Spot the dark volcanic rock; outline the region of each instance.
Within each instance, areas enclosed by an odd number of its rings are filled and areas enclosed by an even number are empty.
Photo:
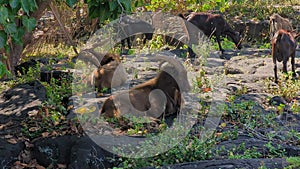
[[[0,96],[0,123],[4,124],[11,120],[14,121],[19,121],[23,119],[29,115],[27,114],[31,111],[38,110],[41,104],[46,98],[46,90],[42,84],[40,82],[36,81],[32,81],[24,84],[20,84],[8,90],[3,92]]]
[[[77,144],[72,147],[71,154],[70,165],[67,167],[70,169],[92,169],[96,168],[98,169],[102,168],[104,169],[112,166],[113,165],[108,162],[107,157],[111,156],[112,155],[105,151],[91,140],[91,139],[87,137],[84,137],[79,140],[75,143]]]
[[[271,98],[269,102],[270,105],[276,106],[283,105],[287,106],[289,104],[284,100],[285,99],[279,96],[275,96]]]
[[[60,136],[62,137],[52,138],[45,138],[37,140],[34,142],[33,155],[34,157],[40,165],[47,167],[51,164],[55,165],[58,164],[68,164],[72,146],[74,145],[78,138],[75,136]]]
[[[2,139],[0,139],[0,168],[10,168],[14,162],[18,160],[18,156],[19,154],[24,148],[25,147],[23,143],[20,142],[16,144],[12,144],[7,142],[6,140]]]
[[[85,136],[84,137],[80,137],[67,135],[54,138],[45,138],[35,141],[33,150],[33,154],[39,164],[47,168],[49,165],[66,164],[69,169],[82,169],[105,168],[112,167],[112,165],[107,159],[107,157],[111,157],[111,154],[105,151],[91,140],[90,138]]]
[[[41,71],[40,76],[41,81],[44,82],[50,83],[51,82],[51,78],[53,78],[57,80],[59,81],[57,82],[61,82],[60,80],[63,78],[65,78],[69,80],[71,83],[72,77],[72,73],[68,71],[60,70],[52,70],[48,71]]]
[[[234,169],[238,168],[249,169],[258,168],[262,166],[264,166],[267,168],[274,168],[281,169],[287,166],[288,165],[285,159],[281,158],[275,158],[273,159],[235,159],[215,160],[208,160],[195,162],[172,165],[162,167],[160,168],[166,169],[170,169],[168,168],[175,169]],[[149,168],[144,168],[147,169],[154,169],[154,167],[147,167]]]

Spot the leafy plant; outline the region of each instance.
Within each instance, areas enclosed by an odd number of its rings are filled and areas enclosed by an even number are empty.
[[[0,60],[0,79],[5,76],[11,76],[11,74],[6,68],[5,64],[3,64]]]
[[[30,32],[31,31],[35,28],[36,22],[35,18],[31,17],[29,17],[29,13],[32,12],[38,8],[37,4],[35,0],[26,0],[22,1],[12,0],[10,1],[6,0],[0,2],[0,24],[3,28],[4,29],[0,31],[0,49],[5,48],[8,52],[9,48],[7,41],[8,42],[9,42],[11,38],[13,42],[20,44],[22,44],[22,37],[26,31]],[[15,18],[20,18],[21,20],[21,25],[17,25],[15,22]]]
[[[125,14],[131,11],[132,11],[131,1],[129,0],[110,0],[112,1],[104,0],[85,0],[85,4],[86,2],[88,4],[89,12],[89,16],[92,18],[99,18],[101,23],[109,19],[113,19],[111,20],[117,19],[117,18],[121,12]],[[70,5],[74,4],[76,3],[70,3]]]
[[[242,101],[244,102],[236,103],[232,102],[228,105],[225,106],[225,116],[227,116],[228,117],[230,121],[234,121],[236,124],[240,124],[244,125],[249,128],[254,129],[261,127],[273,127],[277,125],[277,124],[272,121],[271,119],[275,117],[275,113],[264,114],[263,115],[261,111],[255,110],[254,109],[255,105],[256,107],[256,103],[252,101]]]
[[[163,45],[164,44],[162,35],[158,35],[154,37],[153,37],[151,41],[150,42],[150,49],[161,49],[161,48]]]
[[[170,164],[174,164],[178,163],[195,161],[200,160],[208,159],[212,158],[213,154],[213,150],[212,150],[216,142],[215,141],[215,137],[209,138],[205,141],[193,136],[187,136],[183,141],[179,143],[168,151],[162,154],[153,157],[137,159],[131,158],[133,159],[127,158],[120,158],[121,165],[124,169],[129,168],[139,168],[153,166],[153,167],[157,167]]]
[[[256,147],[251,148],[247,149],[245,149],[244,144],[242,144],[237,147],[238,148],[234,148],[228,152],[229,156],[228,158],[231,159],[242,159],[257,158],[261,158],[263,155],[259,152],[258,152]],[[235,155],[236,150],[237,152]],[[238,152],[243,152],[241,153]]]
[[[68,113],[67,112],[66,108],[63,102],[64,99],[69,97],[71,94],[70,83],[68,79],[67,78],[63,78],[60,80],[59,81],[51,77],[50,84],[46,83],[44,83],[44,85],[46,88],[46,93],[47,99],[44,104],[44,105],[64,114]],[[58,82],[62,84],[58,86]]]
[[[284,168],[285,169],[291,169],[300,168],[300,157],[298,156],[296,157],[290,157],[286,158],[286,160],[289,164],[290,165]]]
[[[269,154],[268,156],[273,158],[278,157],[284,157],[285,153],[286,155],[285,149],[282,149],[280,145],[279,145],[276,147],[273,146],[271,142],[269,142],[264,146],[268,148]]]
[[[178,1],[158,0],[153,0],[148,3],[144,4],[146,5],[146,9],[149,10],[154,11],[161,10],[174,13],[182,12],[186,12],[187,10],[200,11],[219,10],[222,12],[223,12],[228,8],[229,4],[230,4],[228,0],[201,0],[203,1],[196,0]]]
[[[298,92],[300,91],[300,80],[296,79],[294,81],[292,74],[292,72],[288,72],[287,76],[286,74],[284,74],[280,75],[279,79],[278,86],[271,85],[274,83],[269,79],[266,82],[268,92],[274,95],[281,96],[285,98],[286,100],[290,102],[292,100],[296,97],[298,96]]]

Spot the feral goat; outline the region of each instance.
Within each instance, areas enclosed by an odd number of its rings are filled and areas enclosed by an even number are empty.
[[[94,70],[91,77],[91,82],[92,86],[94,83],[95,88],[99,91],[100,91],[105,88],[111,89],[110,88],[121,86],[127,79],[127,75],[125,70],[123,66],[120,62],[120,60],[119,55],[113,54],[106,54],[101,61],[102,62],[106,64],[101,64],[101,66]]]
[[[117,87],[122,85],[123,84],[124,84],[127,79],[127,75],[125,70],[120,60],[120,56],[116,54],[108,53],[104,55],[98,53],[92,50],[89,49],[82,51],[79,55],[80,58],[93,64],[97,67],[92,73],[90,79],[90,84],[96,86],[94,87],[100,91],[104,88],[108,88],[109,89],[113,87]]]
[[[106,117],[115,117],[119,118],[128,115],[132,115],[140,117],[146,117],[159,118],[173,114],[177,112],[182,104],[182,97],[181,93],[186,92],[190,90],[190,86],[187,77],[187,73],[183,66],[173,58],[168,57],[164,56],[159,56],[159,59],[169,62],[161,71],[156,77],[134,87],[128,91],[114,95],[107,99],[104,103],[100,112],[102,114]],[[171,64],[172,66],[168,65]]]
[[[210,37],[213,35],[215,36],[221,52],[224,53],[224,48],[223,50],[220,42],[221,41],[220,37],[223,36],[229,36],[233,41],[238,49],[242,49],[241,40],[239,33],[234,31],[230,26],[225,20],[222,15],[218,14],[205,13],[199,12],[201,13],[192,12],[186,17],[185,17],[181,14],[179,14],[179,16],[185,19],[189,22],[193,24],[203,31],[203,32],[206,36]]]
[[[274,69],[275,83],[278,83],[277,70],[277,61],[279,62],[283,61],[283,72],[286,73],[287,73],[287,63],[289,59],[289,57],[291,57],[291,61],[293,76],[296,76],[295,67],[295,54],[297,43],[296,45],[296,40],[300,35],[300,33],[296,35],[295,33],[281,29],[275,33],[273,38],[272,39],[272,56],[274,65]]]
[[[279,14],[272,14],[274,15],[270,16],[270,21],[269,19],[270,27],[270,39],[272,40],[273,37],[278,30],[283,29],[287,31],[292,31],[293,29],[293,28],[289,20],[280,16]]]
[[[115,25],[115,27],[117,30],[118,36],[120,36],[121,40],[121,45],[122,51],[125,47],[125,39],[127,42],[128,48],[131,49],[131,43],[132,37],[137,34],[142,34],[143,36],[143,44],[145,44],[147,40],[151,40],[153,35],[154,29],[152,25],[143,20],[139,19],[135,19],[128,16],[122,16],[121,18],[120,16],[120,20],[119,24]]]

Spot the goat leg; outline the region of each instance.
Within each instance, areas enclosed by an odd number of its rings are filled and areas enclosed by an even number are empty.
[[[278,84],[277,70],[277,64],[275,59],[275,62],[273,58],[274,66],[274,71],[275,83]]]
[[[195,58],[196,56],[196,55],[193,51],[191,47],[188,47],[189,58]]]
[[[287,74],[287,61],[285,59],[283,62],[283,72]]]
[[[287,75],[287,60],[283,60],[283,72]],[[288,79],[288,75],[287,77],[286,75],[286,79]]]
[[[216,39],[220,50],[222,54],[224,53],[224,49],[222,49],[220,40],[220,36],[217,36],[216,34]]]
[[[125,46],[125,40],[123,38],[121,41],[121,51],[124,50]]]
[[[291,63],[292,67],[293,77],[296,77],[295,66],[295,51],[291,56]]]
[[[126,38],[129,50],[130,48],[131,50],[131,40],[129,36],[128,38]]]

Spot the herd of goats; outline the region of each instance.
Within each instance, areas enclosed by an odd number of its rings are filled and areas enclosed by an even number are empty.
[[[168,64],[160,64],[160,72],[153,78],[141,84],[134,86],[126,92],[116,94],[105,100],[99,113],[105,117],[114,117],[119,118],[126,114],[137,114],[158,119],[173,114],[178,113],[183,103],[182,92],[188,92],[191,88],[188,82],[187,72],[183,66],[175,58],[162,55],[157,57]],[[270,18],[270,38],[272,46],[272,55],[274,66],[275,83],[278,83],[277,70],[277,62],[283,62],[283,72],[287,73],[287,61],[291,58],[293,76],[296,76],[295,67],[295,56],[297,44],[296,39],[300,37],[300,33],[296,33],[288,19],[284,18],[277,14],[273,14]],[[105,88],[110,88],[120,86],[127,80],[126,73],[119,68],[121,62],[120,55],[111,53],[100,54],[90,49],[81,51],[77,58],[88,53],[96,57],[98,61],[93,61],[97,68],[92,73],[90,83],[99,91]],[[190,23],[194,25],[208,37],[215,37],[222,55],[224,51],[221,45],[221,36],[228,36],[235,44],[238,49],[242,48],[241,38],[240,34],[232,29],[221,14],[199,13],[189,11],[187,14],[179,14],[180,19],[185,23]],[[129,50],[131,47],[131,38],[125,38],[121,40],[121,49],[125,47],[125,41],[127,41]],[[144,38],[143,43],[145,44],[146,40],[152,39],[153,33],[143,33]],[[196,56],[192,49],[188,46],[188,56],[192,58]],[[149,31],[153,31],[153,27],[149,24]],[[131,29],[126,30],[125,26],[126,33],[131,34]],[[136,31],[144,32],[137,27]],[[113,76],[119,76],[115,78],[113,83]],[[152,92],[154,91],[162,91],[160,92]]]
[[[159,73],[154,78],[147,81],[132,88],[127,92],[114,95],[109,97],[103,104],[100,114],[106,117],[114,117],[118,118],[127,113],[140,112],[148,117],[159,118],[167,116],[178,112],[183,102],[181,94],[190,90],[190,86],[187,79],[187,70],[172,57],[159,56],[160,59],[169,63],[162,67]],[[297,45],[296,40],[300,35],[300,33],[296,33],[288,19],[284,18],[277,14],[273,14],[270,18],[270,38],[272,45],[272,54],[274,66],[275,83],[278,83],[277,70],[277,62],[283,62],[283,72],[287,73],[287,62],[291,56],[292,71],[294,76],[296,76],[295,67],[295,54]],[[230,37],[238,49],[242,48],[241,39],[242,39],[239,33],[235,32],[220,14],[202,13],[190,12],[187,14],[178,14],[185,22],[189,22],[193,24],[203,32],[207,37],[215,36],[217,42],[222,53],[224,52],[221,45],[221,36],[226,36]],[[112,85],[112,77],[116,68],[120,63],[120,55],[108,53],[102,56],[101,63],[98,62],[98,68],[92,72],[92,83],[99,91],[104,88],[111,88]],[[115,86],[121,85],[126,79],[126,77],[118,76],[119,81],[113,84]],[[153,94],[153,91],[159,89],[164,92],[165,97],[163,102],[161,101],[162,95],[159,93]],[[125,47],[125,40],[127,40],[128,48],[131,48],[130,38],[121,41],[121,46]],[[152,39],[152,33],[146,33],[144,39],[143,43],[145,43],[146,39]],[[190,47],[188,51],[190,57],[195,57],[195,54]],[[160,110],[163,106],[164,110]]]

